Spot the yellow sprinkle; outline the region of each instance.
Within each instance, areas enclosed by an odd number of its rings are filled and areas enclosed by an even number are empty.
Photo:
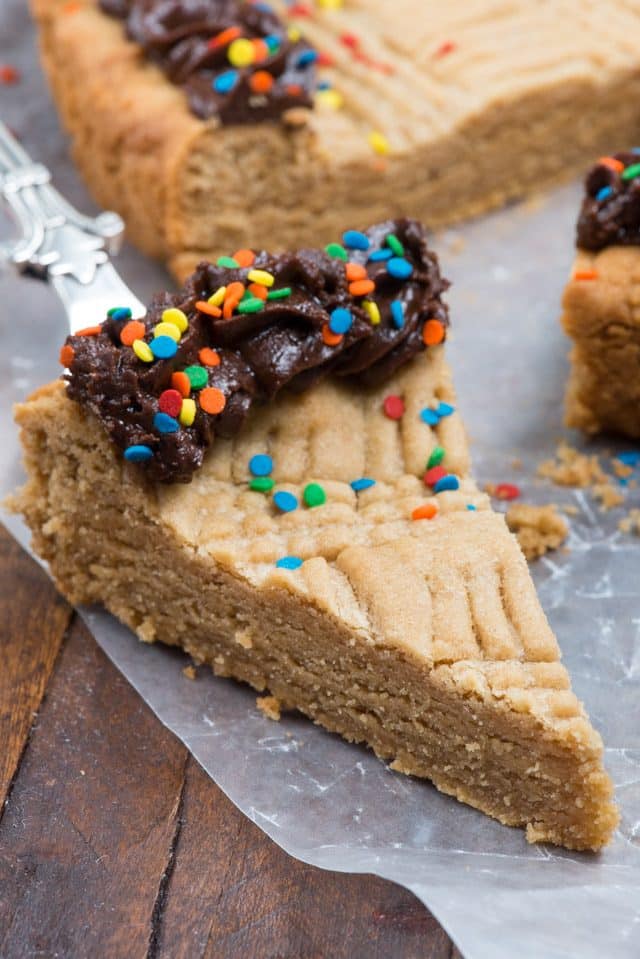
[[[368,315],[372,325],[378,325],[381,321],[381,317],[379,308],[376,302],[369,300],[363,300],[361,305]]]
[[[189,325],[187,317],[183,311],[177,308],[168,308],[163,311],[161,318],[162,322],[171,323],[182,333],[186,331]]]
[[[184,398],[182,401],[182,405],[178,417],[180,424],[184,426],[189,426],[193,424],[196,413],[196,404],[194,400],[190,398]]]
[[[298,28],[294,26],[290,26],[288,29],[288,37],[291,42],[294,43],[298,42],[301,38],[301,32]]]
[[[274,276],[270,273],[266,271],[258,269],[253,269],[248,272],[247,279],[252,282],[268,287],[272,286],[274,282]]]
[[[321,105],[329,107],[331,109],[337,110],[342,108],[344,104],[344,98],[341,92],[335,89],[331,88],[329,89],[318,90],[315,95],[315,100]]]
[[[208,299],[208,303],[215,306],[220,306],[223,302],[226,292],[226,286],[221,286]]]
[[[181,330],[172,322],[162,321],[155,326],[153,331],[155,336],[167,336],[171,338],[176,342],[179,342],[181,337]]]
[[[368,142],[376,154],[384,155],[388,154],[390,149],[388,140],[383,134],[373,129],[368,136]]]
[[[232,41],[228,49],[227,54],[229,62],[234,66],[240,68],[248,66],[253,63],[255,54],[251,41],[245,38],[239,38]]]
[[[136,355],[141,361],[149,363],[149,362],[153,362],[154,358],[153,354],[148,344],[143,340],[137,339],[133,341],[132,347]]]
[[[321,8],[326,9],[332,10],[341,9],[343,5],[343,0],[318,0],[318,4]]]

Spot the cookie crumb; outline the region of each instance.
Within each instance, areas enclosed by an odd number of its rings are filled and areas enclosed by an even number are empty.
[[[505,517],[509,528],[515,535],[526,558],[530,562],[561,546],[567,538],[569,530],[567,522],[559,513],[557,507],[553,504],[539,506],[519,503],[509,507]]]
[[[598,456],[584,454],[562,441],[556,449],[556,458],[544,461],[538,467],[537,472],[539,476],[549,479],[557,485],[579,487],[587,487],[593,484],[602,484],[607,483],[608,479],[600,464]]]
[[[187,679],[191,680],[195,680],[197,676],[196,668],[193,664],[189,664],[182,669],[182,673]]]
[[[636,508],[632,508],[626,516],[618,522],[618,527],[621,532],[628,534],[640,535],[640,509]]]
[[[281,717],[281,703],[276,697],[269,695],[258,696],[256,700],[256,704],[259,710],[268,718],[275,721],[279,721]]]
[[[594,498],[600,502],[600,507],[603,512],[620,505],[624,502],[624,497],[619,489],[618,489],[609,481],[594,484],[591,489]]]

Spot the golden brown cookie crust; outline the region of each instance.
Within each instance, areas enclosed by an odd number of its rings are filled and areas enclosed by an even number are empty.
[[[573,342],[571,353],[571,369],[566,398],[566,423],[589,433],[608,431],[621,433],[635,438],[640,436],[640,273],[640,248],[613,246],[596,253],[578,250],[563,298],[562,326]]]
[[[433,227],[471,216],[570,176],[584,168],[584,159],[636,134],[640,76],[628,53],[628,35],[640,30],[640,19],[621,6],[584,10],[582,29],[575,28],[574,7],[564,20],[555,6],[552,18],[542,8],[518,1],[493,14],[492,31],[483,31],[454,4],[435,6],[426,38],[400,27],[415,20],[409,0],[376,4],[342,13],[322,13],[303,24],[309,39],[337,59],[329,78],[345,95],[345,108],[334,112],[320,107],[301,120],[219,128],[190,114],[184,95],[125,38],[121,23],[99,12],[96,0],[30,0],[39,29],[43,62],[64,124],[71,136],[74,157],[100,205],[118,210],[126,220],[131,239],[147,253],[164,259],[180,279],[199,261],[249,245],[273,250],[322,244],[338,238],[343,229],[403,214],[419,217]],[[383,76],[360,65],[340,42],[341,31],[352,28],[395,69],[393,75]],[[456,32],[456,48],[449,57],[439,58],[435,38],[449,30]],[[367,141],[374,127],[389,141],[389,154],[379,157]],[[515,53],[502,36],[526,35],[536,40]]]

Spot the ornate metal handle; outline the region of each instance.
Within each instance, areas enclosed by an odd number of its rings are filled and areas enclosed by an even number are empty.
[[[110,305],[129,305],[137,315],[144,313],[144,306],[125,285],[109,262],[109,256],[119,252],[124,233],[124,224],[118,213],[104,212],[93,218],[85,216],[68,203],[52,185],[49,170],[41,163],[34,163],[4,124],[0,121],[0,197],[15,219],[21,234],[17,241],[0,245],[0,267],[13,267],[19,272],[50,280],[62,299],[68,314],[72,329],[95,322],[102,317],[88,316],[89,310],[101,308],[102,301],[110,301]],[[85,322],[79,318],[85,312]]]

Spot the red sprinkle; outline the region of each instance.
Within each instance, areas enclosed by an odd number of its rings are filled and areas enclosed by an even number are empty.
[[[339,39],[342,45],[352,49],[357,49],[360,45],[360,41],[358,37],[353,34],[348,33],[344,32],[346,33],[341,34]]]
[[[436,465],[425,472],[423,479],[426,485],[433,488],[437,482],[442,478],[447,475],[447,471],[440,465]]]
[[[508,483],[500,483],[495,488],[494,495],[497,499],[504,500],[512,500],[518,498],[520,495],[520,490],[517,485]]]
[[[312,17],[313,14],[310,8],[304,4],[300,3],[295,3],[287,8],[287,15],[295,17]]]
[[[176,389],[166,389],[159,395],[159,407],[160,411],[169,415],[175,418],[179,415],[182,405],[182,394]]]
[[[440,58],[445,56],[453,52],[457,49],[457,44],[452,41],[444,41],[437,49],[434,54],[434,58]]]
[[[0,65],[0,83],[7,85],[17,84],[20,79],[20,74],[17,68],[7,64]]]
[[[320,52],[316,62],[319,67],[330,67],[334,65],[335,61],[332,55],[324,52]]]
[[[403,399],[397,395],[388,395],[383,402],[383,409],[386,416],[393,420],[400,420],[405,411],[405,405]]]

